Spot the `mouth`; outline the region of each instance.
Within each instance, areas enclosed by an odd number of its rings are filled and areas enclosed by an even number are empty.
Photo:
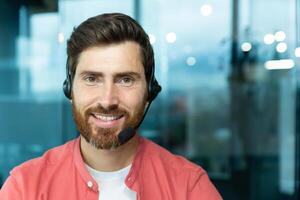
[[[120,124],[125,115],[121,114],[117,115],[105,114],[97,113],[93,112],[95,113],[91,113],[93,123],[97,126],[103,128],[112,128]]]

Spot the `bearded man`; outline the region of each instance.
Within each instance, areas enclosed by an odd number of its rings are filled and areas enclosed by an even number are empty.
[[[60,200],[70,199],[75,200],[134,200],[184,199],[199,200],[217,200],[222,199],[203,169],[182,157],[174,155],[152,142],[140,136],[136,133],[150,105],[161,89],[154,75],[154,54],[148,36],[140,25],[129,16],[118,13],[110,13],[93,17],[88,19],[75,28],[67,44],[67,75],[64,85],[64,93],[70,100],[73,110],[73,114],[80,136],[76,139],[48,151],[41,157],[28,161],[13,169],[0,192],[0,200],[43,200],[47,199]]]

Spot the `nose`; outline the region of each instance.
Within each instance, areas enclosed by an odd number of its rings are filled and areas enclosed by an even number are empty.
[[[109,109],[113,107],[115,108],[118,107],[119,101],[118,91],[117,86],[112,83],[105,83],[101,89],[103,91],[100,94],[99,102],[102,106],[104,108]]]

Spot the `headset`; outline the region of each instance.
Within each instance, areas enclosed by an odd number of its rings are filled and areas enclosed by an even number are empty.
[[[66,97],[66,99],[67,97],[70,101],[72,97],[71,98],[72,82],[72,81],[70,69],[68,62],[69,64],[69,57],[67,58],[66,67],[66,78],[63,83],[63,90],[64,94]]]

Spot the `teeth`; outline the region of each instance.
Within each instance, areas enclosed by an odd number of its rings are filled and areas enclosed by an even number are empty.
[[[111,121],[115,120],[119,118],[119,116],[105,116],[98,114],[94,114],[94,116],[98,119],[102,120],[103,121]]]

